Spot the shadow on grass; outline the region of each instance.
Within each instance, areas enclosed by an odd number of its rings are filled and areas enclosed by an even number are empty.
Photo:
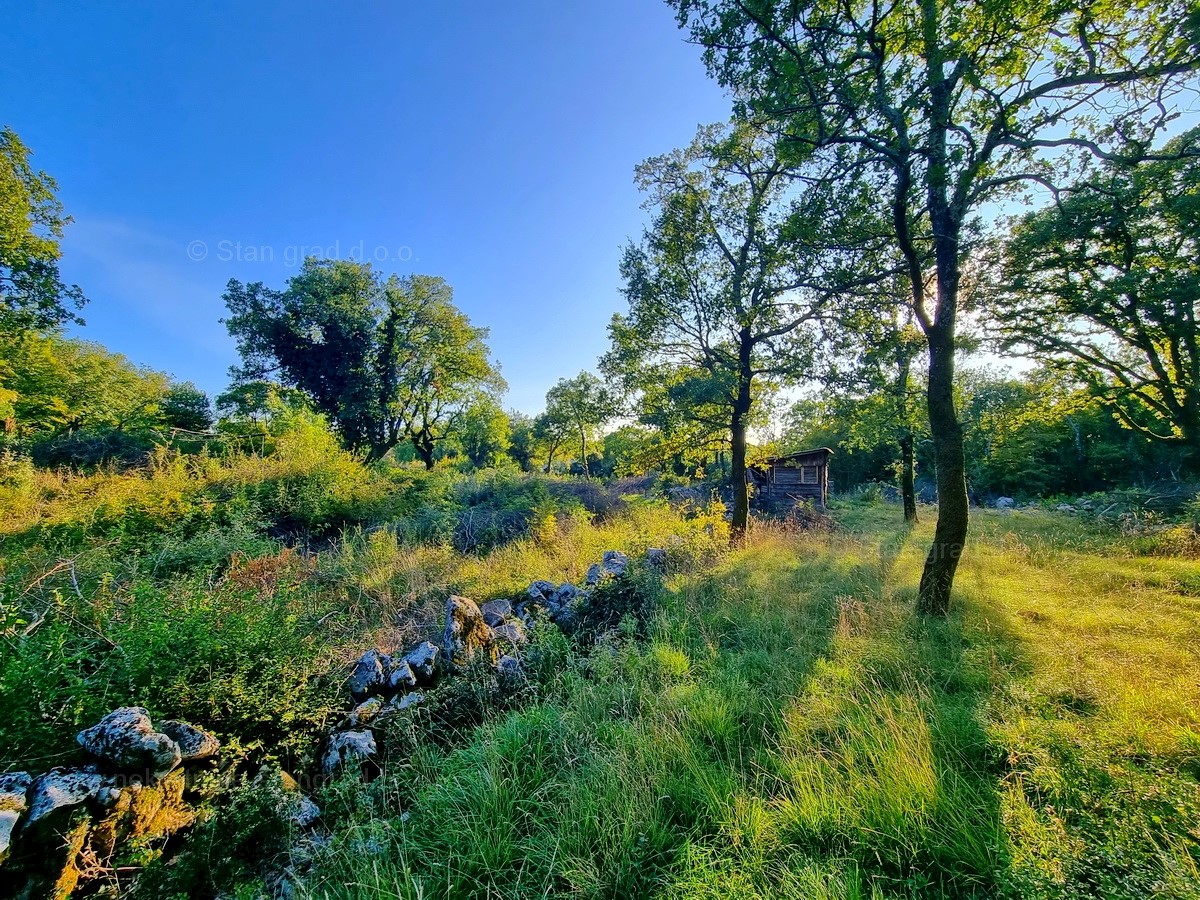
[[[700,613],[721,653],[721,667],[753,680],[759,690],[757,746],[743,748],[749,761],[742,788],[766,806],[778,843],[754,864],[759,876],[799,866],[824,871],[835,861],[833,878],[848,897],[882,888],[888,894],[935,897],[994,896],[1008,862],[1000,808],[1001,755],[988,742],[982,722],[984,704],[1000,682],[1023,667],[1023,650],[1005,615],[974,596],[959,598],[959,607],[947,621],[917,617],[914,590],[893,585],[898,562],[910,547],[911,525],[877,525],[852,544],[803,540],[760,556],[744,555],[717,576],[728,600]],[[726,607],[741,600],[737,615]]]

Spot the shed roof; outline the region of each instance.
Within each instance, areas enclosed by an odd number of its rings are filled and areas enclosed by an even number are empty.
[[[833,455],[833,450],[826,447],[821,447],[769,458],[764,461],[766,465],[770,465],[785,464],[791,462],[797,462],[801,460],[819,456],[827,457]]]

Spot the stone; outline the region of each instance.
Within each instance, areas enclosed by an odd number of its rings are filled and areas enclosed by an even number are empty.
[[[302,792],[299,784],[288,772],[263,765],[255,779],[255,783],[268,784],[273,780],[282,788],[283,798],[279,808],[291,823],[300,828],[306,828],[312,825],[321,815],[320,807]]]
[[[13,772],[0,775],[0,865],[6,860],[10,853],[13,833],[28,804],[27,796],[34,779],[26,772]]]
[[[480,606],[485,622],[490,626],[494,627],[502,624],[513,615],[513,605],[508,599],[495,599],[484,603]]]
[[[347,719],[346,725],[352,728],[367,724],[379,716],[384,708],[383,700],[378,697],[372,697],[356,706]]]
[[[586,593],[572,583],[562,583],[555,591],[551,598],[551,605],[557,607],[561,607],[572,605],[586,597]]]
[[[556,586],[551,582],[543,580],[536,580],[529,585],[526,592],[528,597],[537,602],[547,602],[556,590]]]
[[[117,847],[132,840],[145,841],[161,840],[190,825],[196,820],[195,812],[183,798],[188,779],[181,768],[152,784],[132,783],[120,789],[102,787],[98,795],[101,799],[107,791],[115,790],[116,796],[111,802],[107,802],[105,815],[94,820],[88,839],[91,848],[103,858],[110,856]]]
[[[167,735],[154,730],[147,710],[140,707],[124,707],[109,713],[96,725],[77,733],[77,741],[88,753],[117,770],[130,773],[147,773],[150,778],[158,778],[170,772],[180,763],[182,756],[179,744]]]
[[[497,640],[507,642],[513,645],[520,645],[525,643],[527,639],[523,629],[517,622],[511,622],[492,628],[493,635]]]
[[[995,508],[1000,509],[1013,509],[1015,506],[1015,500],[1010,497],[998,497],[994,504]]]
[[[34,778],[26,772],[18,771],[0,775],[0,810],[14,810],[18,812],[24,811],[28,806],[27,797]]]
[[[660,573],[665,573],[667,566],[667,553],[663,548],[647,548],[646,555],[646,560],[649,567],[654,570]]]
[[[510,600],[501,598],[487,601],[480,606],[481,612],[485,615],[491,613],[503,619],[511,617],[513,613],[513,605]]]
[[[0,810],[0,866],[4,863],[10,855],[12,842],[12,835],[20,819],[21,813],[16,810]]]
[[[348,682],[349,691],[355,700],[362,701],[384,687],[387,658],[377,650],[372,649],[365,652],[358,660]]]
[[[1066,513],[1074,513],[1077,511],[1075,506],[1065,503],[1061,503],[1056,506],[1056,511]]]
[[[329,739],[325,753],[322,759],[322,769],[325,774],[332,774],[342,768],[355,765],[359,766],[375,755],[377,748],[373,734],[368,730],[338,732],[332,735]]]
[[[630,558],[624,553],[617,550],[604,551],[602,562],[590,566],[584,581],[590,586],[595,586],[605,577],[619,578],[626,576]]]
[[[59,811],[75,808],[94,799],[104,785],[105,779],[98,773],[66,768],[53,768],[33,782],[28,814],[25,828]]]
[[[435,677],[440,650],[437,645],[429,641],[425,641],[406,655],[404,659],[417,679],[418,684],[429,684]]]
[[[614,577],[622,577],[626,574],[629,563],[629,557],[624,553],[617,550],[610,550],[604,552],[601,564],[601,569],[603,573]]]
[[[195,761],[210,758],[218,752],[221,745],[216,737],[197,727],[181,721],[173,720],[165,720],[159,723],[158,730],[179,744],[182,762]]]
[[[443,645],[451,666],[467,665],[476,655],[483,654],[494,660],[495,654],[493,633],[487,625],[478,606],[470,599],[453,595],[447,599]]]
[[[386,685],[390,693],[405,691],[417,685],[417,677],[409,663],[404,659],[392,661],[387,673]]]
[[[299,828],[308,828],[319,819],[322,813],[321,809],[313,800],[302,794],[296,794],[287,805],[287,814],[290,821]]]
[[[414,692],[400,697],[394,698],[389,705],[389,708],[396,711],[401,711],[424,703],[426,698],[424,694],[420,692]]]

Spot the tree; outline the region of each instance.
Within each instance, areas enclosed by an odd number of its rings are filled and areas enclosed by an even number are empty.
[[[484,396],[465,410],[458,420],[455,431],[464,454],[475,468],[494,466],[510,447],[510,423],[509,416],[492,396]]]
[[[914,364],[924,352],[924,341],[913,322],[911,310],[905,303],[896,301],[894,286],[884,282],[880,290],[860,297],[860,302],[848,308],[840,324],[851,342],[853,352],[842,355],[847,364],[831,366],[824,381],[834,403],[853,406],[853,414],[845,416],[851,424],[845,443],[865,450],[882,443],[893,445],[897,452],[897,472],[904,518],[909,524],[917,521],[915,481],[917,437],[922,428],[914,395]]]
[[[536,448],[536,439],[534,433],[534,418],[512,409],[508,412],[509,430],[509,444],[506,451],[510,458],[515,462],[522,472],[531,472],[533,458]]]
[[[835,219],[834,198],[828,191],[806,190],[775,151],[774,141],[750,125],[704,128],[688,148],[646,161],[638,169],[638,181],[656,214],[640,243],[628,246],[621,265],[629,314],[615,316],[609,328],[613,346],[602,365],[634,388],[672,383],[695,397],[697,407],[721,410],[731,441],[731,477],[734,499],[732,526],[735,537],[745,532],[748,519],[746,472],[747,432],[760,386],[772,379],[810,376],[817,344],[815,326],[827,308],[828,295],[817,286],[840,258],[826,232]],[[691,377],[681,381],[673,373],[682,372]]]
[[[573,378],[560,380],[546,393],[546,423],[557,423],[579,438],[579,461],[585,477],[590,477],[590,469],[588,461],[588,442],[595,437],[597,431],[616,414],[616,402],[599,378],[586,370]]]
[[[398,408],[403,411],[402,420],[405,434],[428,469],[433,467],[435,446],[451,432],[460,416],[472,406],[491,400],[505,391],[507,385],[490,359],[486,339],[489,330],[471,325],[469,318],[452,304],[452,289],[443,279],[426,276],[413,276],[402,283],[409,313],[395,324],[400,329],[402,353],[395,369]]]
[[[955,339],[963,265],[979,209],[1033,183],[1053,188],[1068,161],[1078,153],[1145,157],[1156,133],[1172,118],[1167,110],[1175,95],[1200,66],[1197,18],[1186,1],[1119,4],[1090,0],[1072,3],[1018,4],[972,0],[672,0],[682,24],[704,48],[707,67],[737,98],[740,114],[773,121],[791,144],[837,159],[846,173],[876,177],[894,225],[894,238],[905,261],[914,313],[927,341],[929,356],[927,401],[937,473],[939,511],[934,540],[921,578],[917,604],[923,613],[946,615],[969,524],[962,430],[954,403]]]
[[[56,333],[25,332],[0,343],[0,381],[8,398],[8,431],[18,437],[49,437],[87,428],[96,428],[132,431],[161,425],[160,405],[169,390],[169,380],[165,374],[135,365],[122,355],[113,353],[99,344],[65,337]]]
[[[79,286],[63,284],[59,273],[60,243],[65,226],[70,223],[56,197],[57,185],[46,173],[34,170],[29,163],[30,151],[9,127],[0,130],[0,333],[11,335],[22,331],[50,329],[70,322],[83,322],[72,310],[80,308],[86,302]]]
[[[535,441],[545,450],[546,458],[542,470],[547,474],[552,473],[554,455],[570,433],[570,422],[564,417],[565,409],[548,409],[535,417],[532,424],[532,435]]]
[[[1200,350],[1196,316],[1200,287],[1200,129],[1194,129],[1164,147],[1167,158],[1132,168],[1113,161],[1095,167],[1074,191],[1065,192],[1057,204],[1019,219],[1001,250],[991,307],[1003,349],[1027,353],[1084,381],[1127,426],[1155,439],[1184,446],[1195,464],[1200,462]]]
[[[209,397],[190,382],[172,384],[159,404],[159,411],[163,422],[167,427],[196,432],[203,432],[210,428],[214,422]]]
[[[381,278],[367,263],[309,259],[281,292],[231,279],[223,296],[231,315],[224,321],[237,342],[243,362],[231,372],[237,383],[275,378],[302,391],[335,426],[349,449],[365,452],[368,461],[376,461],[407,438],[427,467],[433,467],[435,447],[460,413],[484,392],[503,390],[503,381],[487,356],[486,329],[477,328],[453,305],[451,287],[438,277],[420,276]]]

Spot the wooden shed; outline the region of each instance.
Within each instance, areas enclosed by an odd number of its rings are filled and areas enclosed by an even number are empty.
[[[829,487],[828,462],[834,451],[828,448],[817,448],[781,456],[769,458],[761,465],[748,468],[748,477],[755,489],[756,496],[769,505],[792,503],[798,500],[810,500],[817,506],[823,508],[827,505]]]

